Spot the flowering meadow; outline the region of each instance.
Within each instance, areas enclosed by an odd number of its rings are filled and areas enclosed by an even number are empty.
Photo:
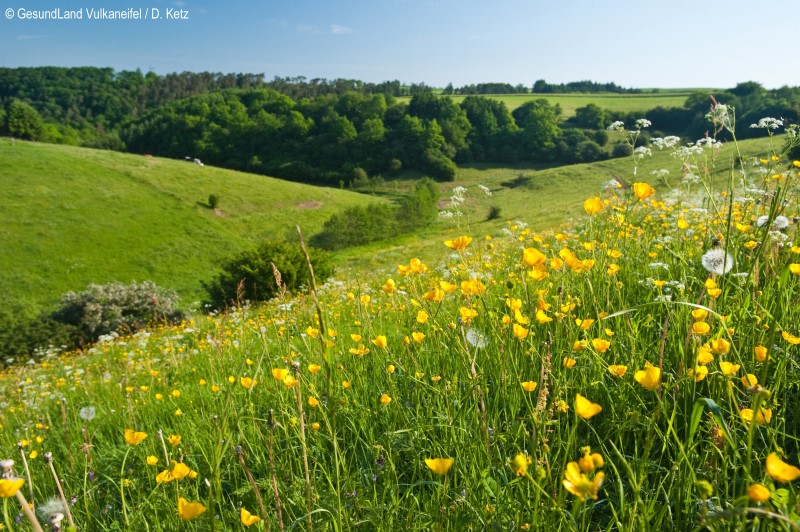
[[[800,423],[798,405],[800,394],[800,243],[796,243],[800,163],[785,156],[798,134],[773,118],[754,125],[774,134],[771,153],[732,161],[718,159],[719,143],[710,138],[688,145],[675,138],[654,139],[649,147],[638,146],[638,135],[649,123],[611,126],[633,146],[631,185],[610,181],[584,202],[579,223],[546,232],[533,232],[521,220],[492,235],[473,234],[468,226],[441,244],[440,261],[425,263],[410,256],[389,275],[373,273],[321,283],[304,295],[284,294],[262,307],[249,306],[126,337],[110,337],[85,352],[63,354],[0,374],[4,528],[29,531],[37,526],[85,530],[237,530],[248,527],[264,530],[581,530],[800,529]],[[672,187],[653,188],[658,176],[636,176],[637,161],[658,149],[673,151]],[[732,134],[730,110],[718,105],[709,117]],[[711,167],[729,168],[725,182],[710,179]]]

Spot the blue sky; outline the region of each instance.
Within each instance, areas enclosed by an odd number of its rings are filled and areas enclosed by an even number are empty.
[[[304,76],[308,78],[352,78],[375,82],[396,79],[438,86],[497,81],[530,85],[539,78],[556,83],[588,79],[631,87],[733,87],[737,82],[755,80],[769,88],[800,85],[800,74],[795,51],[800,33],[800,0],[656,1],[640,0],[231,0],[0,0],[0,66],[109,66],[119,70],[139,69],[163,74],[178,71],[248,72],[276,76]],[[157,8],[163,16],[168,8],[187,10],[188,20],[109,21],[83,20],[20,20],[19,10],[43,11],[58,7],[63,10]]]

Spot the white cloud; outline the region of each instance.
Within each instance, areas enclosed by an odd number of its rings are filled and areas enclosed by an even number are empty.
[[[352,29],[344,26],[333,24],[335,25],[331,25],[331,33],[336,35],[341,34],[348,34],[353,33]]]
[[[320,33],[318,29],[316,27],[305,24],[301,24],[296,27],[297,31],[301,33],[310,34],[315,35],[313,34],[318,34]]]

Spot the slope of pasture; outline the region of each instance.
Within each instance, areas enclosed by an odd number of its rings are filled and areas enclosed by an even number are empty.
[[[366,269],[371,271],[383,269],[388,274],[409,255],[431,260],[437,253],[443,239],[455,237],[467,231],[479,234],[500,234],[502,229],[517,220],[523,220],[535,231],[555,229],[583,214],[582,203],[586,198],[602,194],[602,184],[612,179],[649,182],[663,194],[671,188],[681,188],[681,177],[678,172],[679,162],[666,151],[654,150],[651,156],[645,158],[638,164],[637,177],[633,176],[633,160],[628,157],[590,163],[547,168],[520,165],[507,167],[475,165],[459,167],[455,183],[440,183],[441,197],[440,206],[442,210],[457,210],[447,204],[454,188],[459,186],[468,189],[458,210],[463,213],[461,217],[442,218],[421,233],[346,251],[341,261],[342,267],[350,269],[353,276]],[[730,165],[735,155],[735,146],[726,143],[713,160],[705,161],[711,167],[713,162],[713,182],[716,189],[727,187]],[[761,154],[769,152],[769,139],[753,139],[739,142],[739,148],[744,156]],[[389,181],[384,185],[386,193],[402,193],[412,188],[415,176],[410,174],[408,179]],[[500,216],[494,220],[486,220],[491,206],[500,208]],[[664,178],[655,178],[650,172],[667,168],[671,173]],[[521,177],[528,179],[524,185],[513,187],[509,184]],[[489,188],[491,196],[485,194],[478,185]],[[692,190],[699,192],[701,185],[693,185]],[[782,140],[777,140],[776,148],[782,147]]]
[[[601,93],[547,94],[524,94],[482,95],[489,98],[501,101],[512,111],[527,102],[538,99],[547,99],[552,105],[559,104],[565,119],[574,116],[577,108],[593,103],[604,109],[620,112],[646,111],[659,106],[664,107],[683,107],[684,103],[691,92],[687,90],[654,93],[631,94]],[[458,104],[467,96],[461,95],[454,95],[450,97]],[[410,101],[410,97],[397,98],[402,101]]]
[[[0,167],[4,198],[0,214],[3,235],[0,246],[0,289],[7,301],[31,308],[60,296],[64,291],[84,289],[89,282],[103,283],[116,280],[126,282],[149,279],[178,291],[188,301],[201,295],[200,281],[211,277],[220,260],[259,241],[284,235],[299,224],[307,236],[319,230],[328,216],[346,207],[363,203],[366,197],[355,193],[287,182],[276,179],[170,160],[64,146],[0,140]],[[210,194],[219,195],[220,203],[216,212],[206,205]]]

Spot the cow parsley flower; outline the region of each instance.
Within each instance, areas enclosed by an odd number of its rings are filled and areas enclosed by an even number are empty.
[[[777,119],[770,117],[765,117],[760,119],[759,119],[758,123],[751,124],[749,128],[754,128],[769,129],[773,130],[783,126],[783,122],[781,119]]]

